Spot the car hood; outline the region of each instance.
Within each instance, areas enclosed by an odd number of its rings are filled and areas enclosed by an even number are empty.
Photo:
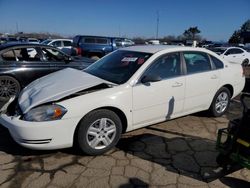
[[[23,113],[27,113],[30,109],[36,106],[46,103],[59,100],[65,97],[80,91],[96,86],[103,83],[112,84],[112,83],[94,76],[82,71],[70,68],[67,68],[62,70],[58,71],[36,80],[23,89],[18,98],[19,105]]]

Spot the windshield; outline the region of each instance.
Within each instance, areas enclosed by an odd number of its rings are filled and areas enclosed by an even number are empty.
[[[42,44],[46,44],[46,45],[50,42],[52,41],[50,40],[46,40],[40,43]]]
[[[139,68],[152,54],[148,53],[137,52],[131,51],[119,50],[101,59],[92,65],[85,69],[85,72],[101,78],[108,81],[118,84],[122,84],[129,80],[131,77]]]
[[[227,49],[221,48],[212,48],[214,49],[209,49],[212,51],[218,54],[219,55],[223,54],[226,50]]]

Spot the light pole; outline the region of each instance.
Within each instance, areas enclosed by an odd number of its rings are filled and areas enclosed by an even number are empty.
[[[157,9],[157,19],[156,32],[156,39],[158,39],[159,27],[159,11]]]

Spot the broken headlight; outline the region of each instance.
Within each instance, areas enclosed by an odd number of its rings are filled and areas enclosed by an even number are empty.
[[[53,104],[52,105],[48,105],[40,106],[30,110],[30,111],[25,114],[23,119],[27,121],[34,121],[38,122],[45,121],[49,121],[61,119],[67,111],[64,107],[63,107],[59,105]]]

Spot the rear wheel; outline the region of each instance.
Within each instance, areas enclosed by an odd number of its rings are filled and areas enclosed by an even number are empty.
[[[85,153],[89,155],[98,155],[104,153],[109,150],[116,145],[120,138],[122,130],[122,124],[120,119],[117,114],[112,111],[104,109],[100,110],[97,110],[90,113],[85,116],[80,123],[78,131],[78,144],[81,150]]]
[[[231,96],[230,97],[230,92],[226,87],[222,87],[216,94],[211,105],[209,110],[212,116],[213,115],[215,117],[219,117],[223,115],[227,110],[228,109],[230,104],[230,100]]]
[[[8,100],[10,97],[18,95],[21,89],[19,82],[14,78],[9,76],[0,76],[0,99],[3,100]]]

